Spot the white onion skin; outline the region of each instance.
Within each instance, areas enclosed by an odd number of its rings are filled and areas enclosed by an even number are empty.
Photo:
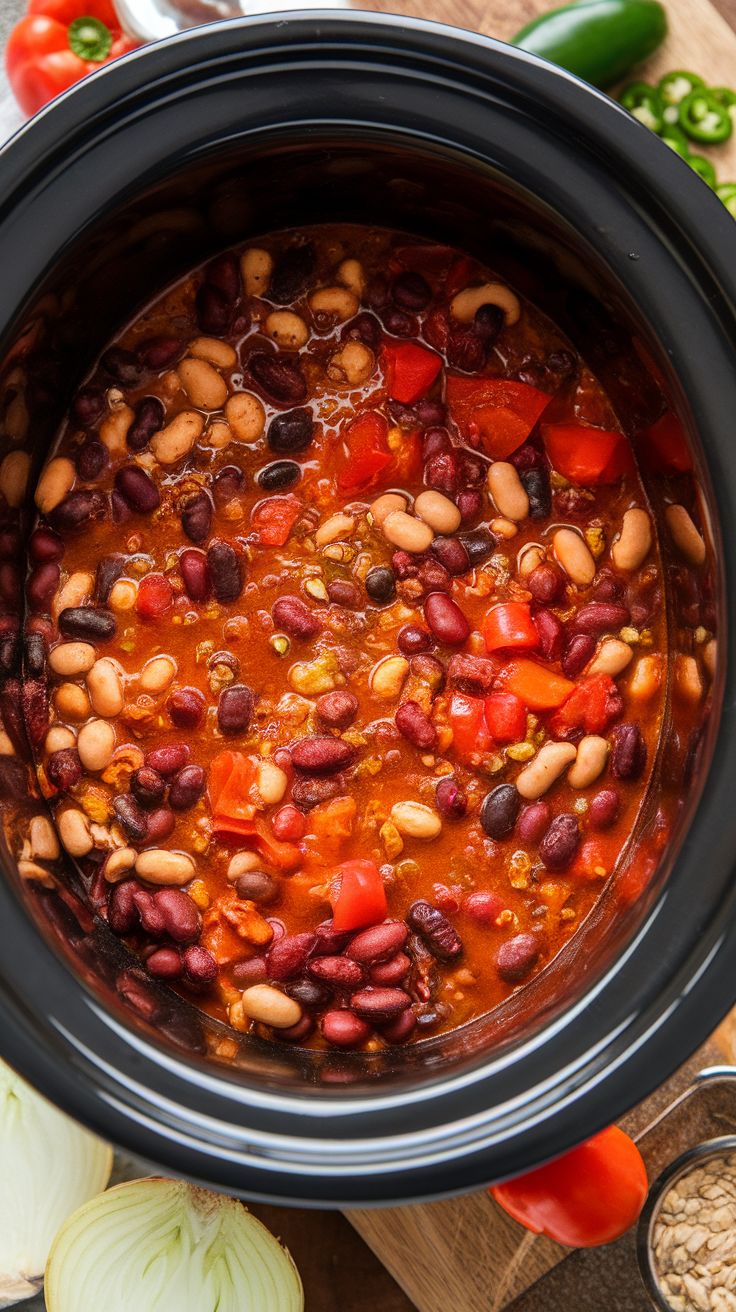
[[[177,1180],[149,1178],[121,1184],[85,1204],[65,1222],[54,1242],[46,1267],[45,1292],[48,1312],[304,1312],[301,1280],[290,1256],[263,1225],[237,1200]]]

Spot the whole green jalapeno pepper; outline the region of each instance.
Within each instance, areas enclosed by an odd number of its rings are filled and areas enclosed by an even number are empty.
[[[511,44],[548,60],[594,85],[603,89],[622,79],[630,69],[650,56],[667,34],[667,22],[664,7],[656,0],[576,0],[576,2],[542,14],[517,33]]]

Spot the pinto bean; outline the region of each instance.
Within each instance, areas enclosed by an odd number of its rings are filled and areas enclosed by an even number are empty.
[[[293,978],[303,971],[316,943],[315,935],[310,933],[302,933],[294,935],[286,935],[273,942],[267,956],[267,973],[269,978],[281,981]]]
[[[537,936],[530,933],[525,933],[513,937],[502,944],[496,955],[496,967],[499,977],[506,982],[516,983],[525,977],[537,963],[541,949]]]
[[[706,549],[704,541],[687,510],[681,505],[673,504],[666,507],[665,517],[670,534],[676,546],[688,562],[696,567],[704,563],[706,556]]]
[[[199,409],[210,411],[218,410],[224,406],[228,396],[227,384],[215,367],[204,359],[186,358],[178,367],[178,374],[189,401]]]
[[[154,435],[150,442],[150,449],[157,460],[164,465],[173,464],[185,457],[201,436],[205,423],[204,415],[195,410],[182,410],[163,428]]]
[[[298,596],[287,594],[277,599],[272,608],[272,617],[276,626],[284,630],[291,639],[306,640],[314,636],[322,630],[322,622],[316,614],[310,610]]]
[[[589,675],[604,673],[614,677],[623,671],[633,659],[633,650],[631,646],[617,639],[609,639],[602,644],[588,670]]]
[[[638,779],[644,771],[647,759],[647,747],[639,725],[635,723],[624,723],[617,726],[612,733],[611,771],[616,779]]]
[[[234,684],[223,689],[219,694],[217,715],[219,728],[226,735],[242,734],[246,732],[251,720],[255,703],[255,696],[253,692],[248,686],[240,684]]]
[[[123,690],[121,678],[114,664],[108,659],[97,660],[85,677],[92,707],[97,715],[107,718],[119,715],[123,707]]]
[[[279,1030],[287,1030],[297,1025],[302,1018],[302,1009],[298,1002],[268,984],[256,984],[244,990],[242,997],[243,1012],[248,1018]]]
[[[181,729],[195,729],[201,721],[205,707],[205,697],[197,688],[188,688],[178,689],[171,694],[167,702],[167,710],[174,725]]]
[[[521,796],[517,788],[511,784],[499,785],[487,794],[482,804],[479,817],[482,829],[490,837],[496,839],[504,838],[513,831],[521,806]]]
[[[541,747],[537,755],[516,779],[516,788],[521,797],[530,800],[536,800],[546,792],[571,762],[576,759],[576,749],[570,742],[553,743],[547,742]]]
[[[577,817],[571,813],[561,813],[554,818],[539,845],[539,856],[546,868],[555,872],[567,869],[571,863],[577,851],[581,838]]]
[[[305,737],[296,742],[291,750],[292,761],[297,769],[304,773],[318,775],[331,775],[350,766],[355,758],[356,750],[352,745],[333,737]]]
[[[436,533],[448,536],[455,532],[460,525],[461,515],[454,503],[435,489],[422,493],[416,498],[414,509],[416,515]]]
[[[114,799],[113,806],[119,820],[128,838],[135,842],[144,842],[147,836],[148,828],[146,817],[135,798],[130,794],[121,794]]]
[[[115,476],[115,487],[130,508],[137,513],[146,514],[150,513],[160,506],[160,495],[157,487],[153,480],[147,472],[137,466],[128,466],[118,470]]]
[[[48,515],[62,503],[73,487],[76,477],[76,468],[72,461],[65,457],[55,457],[45,467],[38,481],[34,497],[36,506],[41,514]]]
[[[338,778],[322,778],[308,777],[301,779],[297,779],[292,786],[291,795],[293,805],[303,812],[311,811],[314,807],[332,799],[342,793],[342,781]]]
[[[441,833],[442,824],[440,816],[431,808],[422,803],[411,801],[405,801],[394,804],[391,810],[391,818],[400,835],[427,840],[431,840]]]
[[[199,545],[205,542],[211,531],[212,515],[212,504],[206,493],[200,492],[187,502],[182,511],[181,518],[183,532],[189,540]]]
[[[529,516],[529,498],[513,465],[503,461],[495,461],[488,469],[487,479],[489,491],[497,508],[501,515],[514,522],[522,521]]]
[[[427,597],[424,604],[424,612],[427,623],[432,633],[439,642],[448,645],[458,646],[465,642],[470,632],[470,625],[460,608],[452,598],[441,592],[433,592]]]
[[[433,955],[442,961],[453,961],[462,951],[462,941],[453,926],[444,914],[423,899],[412,904],[407,915],[407,922],[422,938]]]
[[[418,703],[410,700],[402,703],[398,708],[395,714],[395,722],[398,729],[409,742],[420,750],[428,752],[434,750],[438,740],[436,731],[429,717]]]
[[[234,549],[227,543],[218,540],[212,543],[207,552],[207,562],[212,589],[217,601],[224,603],[235,601],[240,597],[244,584],[244,573],[240,558]]]
[[[325,694],[318,699],[315,709],[318,717],[324,724],[331,728],[340,730],[346,728],[353,723],[359,708],[358,698],[352,693],[345,690],[337,690],[330,693]]]
[[[410,553],[422,553],[430,546],[434,536],[434,531],[429,525],[401,510],[396,510],[389,513],[384,520],[381,527],[384,535],[392,544]]]
[[[270,253],[261,248],[253,247],[244,252],[240,260],[240,269],[247,296],[265,296],[267,292],[270,278],[274,267],[274,262]]]
[[[390,960],[405,946],[408,936],[407,925],[401,920],[388,921],[361,931],[352,939],[347,950],[347,956],[354,961],[366,966]]]
[[[146,809],[156,807],[163,800],[166,790],[166,783],[160,774],[149,766],[144,765],[131,774],[130,785],[131,791],[139,805]]]

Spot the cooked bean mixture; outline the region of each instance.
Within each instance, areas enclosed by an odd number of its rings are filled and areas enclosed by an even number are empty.
[[[82,873],[89,905],[161,980],[234,1029],[307,1046],[374,1050],[450,1030],[490,1011],[544,969],[587,916],[628,846],[653,770],[665,708],[667,633],[657,526],[630,446],[606,393],[564,334],[505,282],[461,252],[359,225],[281,232],[215,259],[160,295],[109,347],[77,395],[35,491],[23,709],[41,790],[53,809],[57,836]],[[659,520],[688,587],[696,587],[707,553],[695,511],[673,500]],[[716,641],[702,625],[674,669],[677,695],[696,710],[713,675]],[[43,880],[57,837],[39,814],[24,849],[23,874]],[[11,697],[4,704],[4,752],[19,751]],[[0,468],[5,496],[17,471]],[[659,445],[673,440],[664,415]],[[51,697],[41,676],[48,658]]]
[[[654,1263],[662,1292],[674,1312],[736,1312],[736,1154],[717,1156],[694,1168],[680,1179],[666,1195],[658,1214],[653,1233]]]

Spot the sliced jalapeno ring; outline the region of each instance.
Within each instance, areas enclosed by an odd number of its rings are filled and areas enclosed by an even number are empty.
[[[688,161],[690,153],[688,140],[684,132],[678,126],[665,123],[662,133],[662,139],[666,144],[683,158]]]
[[[715,193],[725,206],[729,213],[736,219],[736,183],[731,182],[719,184],[715,187]]]
[[[626,87],[621,94],[620,102],[630,113],[647,127],[656,133],[660,134],[664,126],[663,111],[663,105],[657,89],[644,82],[635,82]]]
[[[716,98],[720,103],[728,108],[732,106],[736,106],[736,92],[729,88],[725,87],[710,88],[710,94]]]
[[[703,180],[709,187],[714,188],[716,185],[716,174],[715,169],[711,161],[701,156],[692,154],[688,157],[687,162],[690,166]]]
[[[696,141],[713,144],[723,142],[731,136],[733,129],[733,124],[728,110],[710,91],[697,89],[684,98],[679,107],[679,124],[689,138]]]
[[[702,78],[688,71],[680,70],[675,70],[663,76],[657,85],[657,89],[665,106],[678,106],[684,98],[696,89],[705,89],[705,84]]]

